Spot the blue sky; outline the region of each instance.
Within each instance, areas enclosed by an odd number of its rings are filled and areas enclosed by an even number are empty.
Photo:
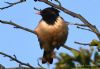
[[[39,48],[39,42],[38,44],[37,36],[31,33],[24,31],[20,29],[16,29],[9,25],[5,25],[0,23],[0,52],[4,52],[11,55],[15,54],[19,60],[24,61],[22,62],[27,62],[33,65],[34,66],[38,66],[37,62],[38,58],[40,58],[42,56],[43,52],[44,51]],[[12,21],[20,25],[31,29],[34,30],[34,29],[38,24],[38,23],[41,18],[42,17],[34,13],[38,12],[37,11],[33,9],[35,7],[41,9],[48,7],[49,6],[43,3],[37,2],[32,1],[34,0],[27,0],[27,2],[20,4],[17,5],[10,8],[4,10],[0,10],[0,19],[3,20]],[[64,7],[70,10],[80,14],[85,17],[88,21],[95,25],[100,29],[100,14],[99,16],[100,10],[100,1],[98,0],[65,0],[60,0],[60,1]],[[69,26],[69,34],[68,39],[66,43],[66,45],[67,45],[73,48],[77,49],[81,46],[74,44],[74,41],[84,42],[88,43],[89,42],[93,39],[97,39],[97,37],[93,33],[83,30],[77,29],[76,26]],[[10,62],[8,58],[4,58],[4,57],[0,55],[0,64],[2,64],[7,67],[14,67],[19,65],[15,62]],[[60,14],[66,21],[78,23],[83,23],[78,19],[74,18],[66,14],[61,11]],[[2,2],[7,1],[13,2],[16,0],[0,0],[0,7],[7,5]],[[57,54],[61,52],[65,52],[71,54],[70,51],[67,50],[63,48],[59,48],[61,49],[58,51],[57,50]],[[87,48],[89,47],[85,47],[83,48]],[[47,65],[42,65],[45,66]]]

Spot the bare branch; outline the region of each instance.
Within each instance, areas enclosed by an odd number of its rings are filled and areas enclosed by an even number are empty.
[[[33,66],[28,63],[24,63],[19,60],[16,58],[6,54],[2,52],[0,52],[0,54],[11,59],[11,60],[15,61],[20,64],[23,65],[27,66],[32,69],[35,69]]]
[[[66,21],[64,22],[70,25],[74,25],[79,26],[87,27],[87,25],[78,23],[75,23]]]
[[[14,28],[18,28],[32,33],[35,34],[36,34],[33,30],[23,27],[11,21],[7,22],[9,21],[6,21],[0,20],[0,23],[4,24],[8,24],[14,26]]]
[[[69,25],[76,25],[77,27],[78,28],[83,30],[87,30],[93,32],[92,30],[86,28],[88,26],[84,24],[74,23],[73,23],[66,21],[66,24]],[[83,28],[84,26],[85,28]]]
[[[86,27],[88,26],[84,24],[80,24],[76,23],[74,25],[78,26],[82,26]]]
[[[89,22],[82,16],[79,14],[73,12],[61,6],[55,4],[49,1],[45,0],[40,0],[40,2],[43,2],[51,6],[61,10],[67,14],[68,14],[79,19],[92,30],[97,36],[100,41],[100,31],[96,28],[97,27],[93,25]]]
[[[85,43],[75,42],[73,42],[77,44],[86,46],[87,45],[91,45],[89,43]]]
[[[93,32],[92,30],[88,29],[78,26],[76,27],[83,30],[87,30]]]
[[[6,9],[15,5],[21,3],[25,2],[27,0],[20,0],[20,1],[12,3],[8,2],[4,2],[8,4],[9,5],[1,8],[0,9],[2,10]]]

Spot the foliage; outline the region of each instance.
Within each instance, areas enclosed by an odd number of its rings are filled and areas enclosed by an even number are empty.
[[[73,50],[71,51],[73,54],[73,56],[69,55],[66,53],[62,53],[58,54],[61,56],[57,58],[59,58],[57,63],[56,64],[56,69],[60,69],[58,68],[62,69],[66,69],[77,68],[92,68],[90,67],[95,68],[100,67],[100,54],[97,52],[94,53],[94,57],[95,58],[91,59],[93,55],[93,51],[95,51],[93,49],[89,50],[83,49],[81,47],[79,52],[78,52],[74,50],[73,52]]]

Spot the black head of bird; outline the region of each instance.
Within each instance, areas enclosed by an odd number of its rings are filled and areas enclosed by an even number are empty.
[[[63,18],[59,16],[59,10],[56,9],[52,7],[49,7],[44,9],[37,13],[39,14],[43,17],[42,18],[39,23],[37,27],[36,27],[34,31],[38,34],[37,35],[40,45],[40,48],[43,49],[44,49],[44,55],[43,53],[42,63],[48,63],[52,64],[54,56],[54,50],[55,48],[58,49],[60,48],[60,46],[64,45],[65,41],[66,43],[68,32],[68,27]]]
[[[50,8],[47,8],[37,13],[38,14],[40,14],[42,16],[43,20],[47,22],[49,24],[53,24],[56,20],[59,15],[59,10],[56,9],[52,7],[48,7]]]

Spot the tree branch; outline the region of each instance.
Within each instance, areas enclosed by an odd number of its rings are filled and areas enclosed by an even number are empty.
[[[81,26],[86,27],[88,26],[84,24],[80,24],[76,23],[72,25]]]
[[[4,2],[9,5],[1,8],[0,9],[2,10],[6,9],[15,5],[21,3],[25,2],[27,0],[20,0],[20,1],[12,3],[8,2]]]
[[[33,30],[23,27],[11,21],[7,22],[9,21],[6,21],[0,20],[0,23],[4,24],[8,24],[14,26],[14,28],[18,28],[32,33],[35,34],[36,34]]]
[[[89,30],[87,31],[94,32],[92,30],[88,29],[78,26],[76,27],[83,30]]]
[[[23,65],[27,66],[32,69],[35,69],[33,66],[28,63],[24,63],[17,59],[15,56],[13,57],[2,52],[0,52],[0,54],[4,56],[5,57],[7,57],[14,61],[15,61],[20,64]]]
[[[87,25],[78,23],[75,23],[66,21],[64,22],[70,25],[74,25],[78,26],[87,27]]]
[[[85,43],[75,42],[73,42],[77,44],[86,46],[87,45],[91,45],[89,43]]]
[[[12,61],[14,61],[20,64],[21,65],[28,66],[26,67],[21,66],[14,68],[6,68],[0,64],[0,69],[21,69],[19,68],[23,69],[25,68],[26,69],[46,69],[42,67],[41,68],[37,67],[34,67],[28,63],[25,63],[17,59],[17,58],[14,54],[13,57],[5,53],[1,52],[0,53],[0,54],[4,56],[5,57],[11,58],[9,59]]]

